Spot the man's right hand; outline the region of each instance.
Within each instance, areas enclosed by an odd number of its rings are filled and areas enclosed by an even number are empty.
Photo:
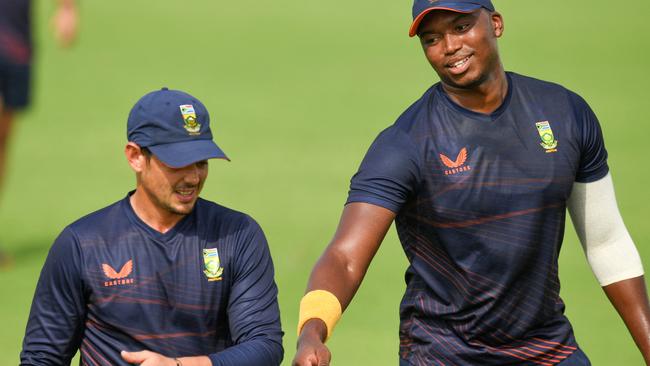
[[[330,366],[331,354],[328,348],[325,346],[324,341],[327,335],[327,331],[325,323],[319,319],[311,319],[305,323],[298,340],[297,351],[293,361],[293,366]]]

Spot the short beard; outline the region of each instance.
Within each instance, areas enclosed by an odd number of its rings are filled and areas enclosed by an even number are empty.
[[[196,200],[193,205],[186,210],[187,212],[179,210],[168,204],[159,200],[157,196],[152,193],[143,185],[144,190],[147,195],[154,204],[159,207],[171,213],[176,215],[183,216],[190,214],[196,204]]]

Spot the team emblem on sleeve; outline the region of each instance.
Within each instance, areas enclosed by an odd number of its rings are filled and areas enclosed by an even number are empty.
[[[196,135],[200,134],[201,123],[198,123],[195,111],[193,105],[180,105],[179,108],[180,108],[184,123],[184,127],[190,135]]]
[[[556,148],[558,144],[558,140],[554,138],[553,132],[550,125],[548,121],[540,121],[535,124],[537,128],[540,137],[542,141],[540,145],[545,149],[546,153],[556,152],[557,150]]]
[[[222,280],[223,268],[220,263],[220,260],[217,248],[207,248],[203,249],[204,271],[203,271],[209,281],[218,281]]]

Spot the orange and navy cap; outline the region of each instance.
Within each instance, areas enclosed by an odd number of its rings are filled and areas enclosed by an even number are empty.
[[[457,0],[453,1],[449,0],[414,0],[412,12],[413,16],[413,21],[409,31],[409,36],[412,37],[417,34],[417,30],[423,18],[430,12],[434,10],[445,10],[462,13],[471,13],[482,7],[490,11],[496,10],[490,0]]]

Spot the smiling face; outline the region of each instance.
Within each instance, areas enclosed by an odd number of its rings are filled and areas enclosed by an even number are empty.
[[[187,215],[192,211],[208,174],[208,162],[204,160],[189,165],[181,168],[171,168],[152,155],[148,160],[138,177],[139,185],[138,189],[142,189],[143,191],[156,208],[173,215]]]
[[[130,165],[136,174],[137,186],[136,191],[131,197],[131,203],[137,215],[149,225],[160,232],[164,232],[170,228],[184,216],[192,212],[208,174],[208,160],[202,160],[180,168],[173,168],[166,165],[146,149],[141,149],[136,143],[130,142],[125,146],[125,154]]]
[[[418,34],[426,57],[444,84],[451,87],[461,89],[473,89],[478,87],[488,80],[503,72],[498,53],[497,38],[501,36],[503,31],[503,22],[500,14],[483,9],[470,13],[461,13],[443,10],[433,10],[423,20],[418,29]]]

